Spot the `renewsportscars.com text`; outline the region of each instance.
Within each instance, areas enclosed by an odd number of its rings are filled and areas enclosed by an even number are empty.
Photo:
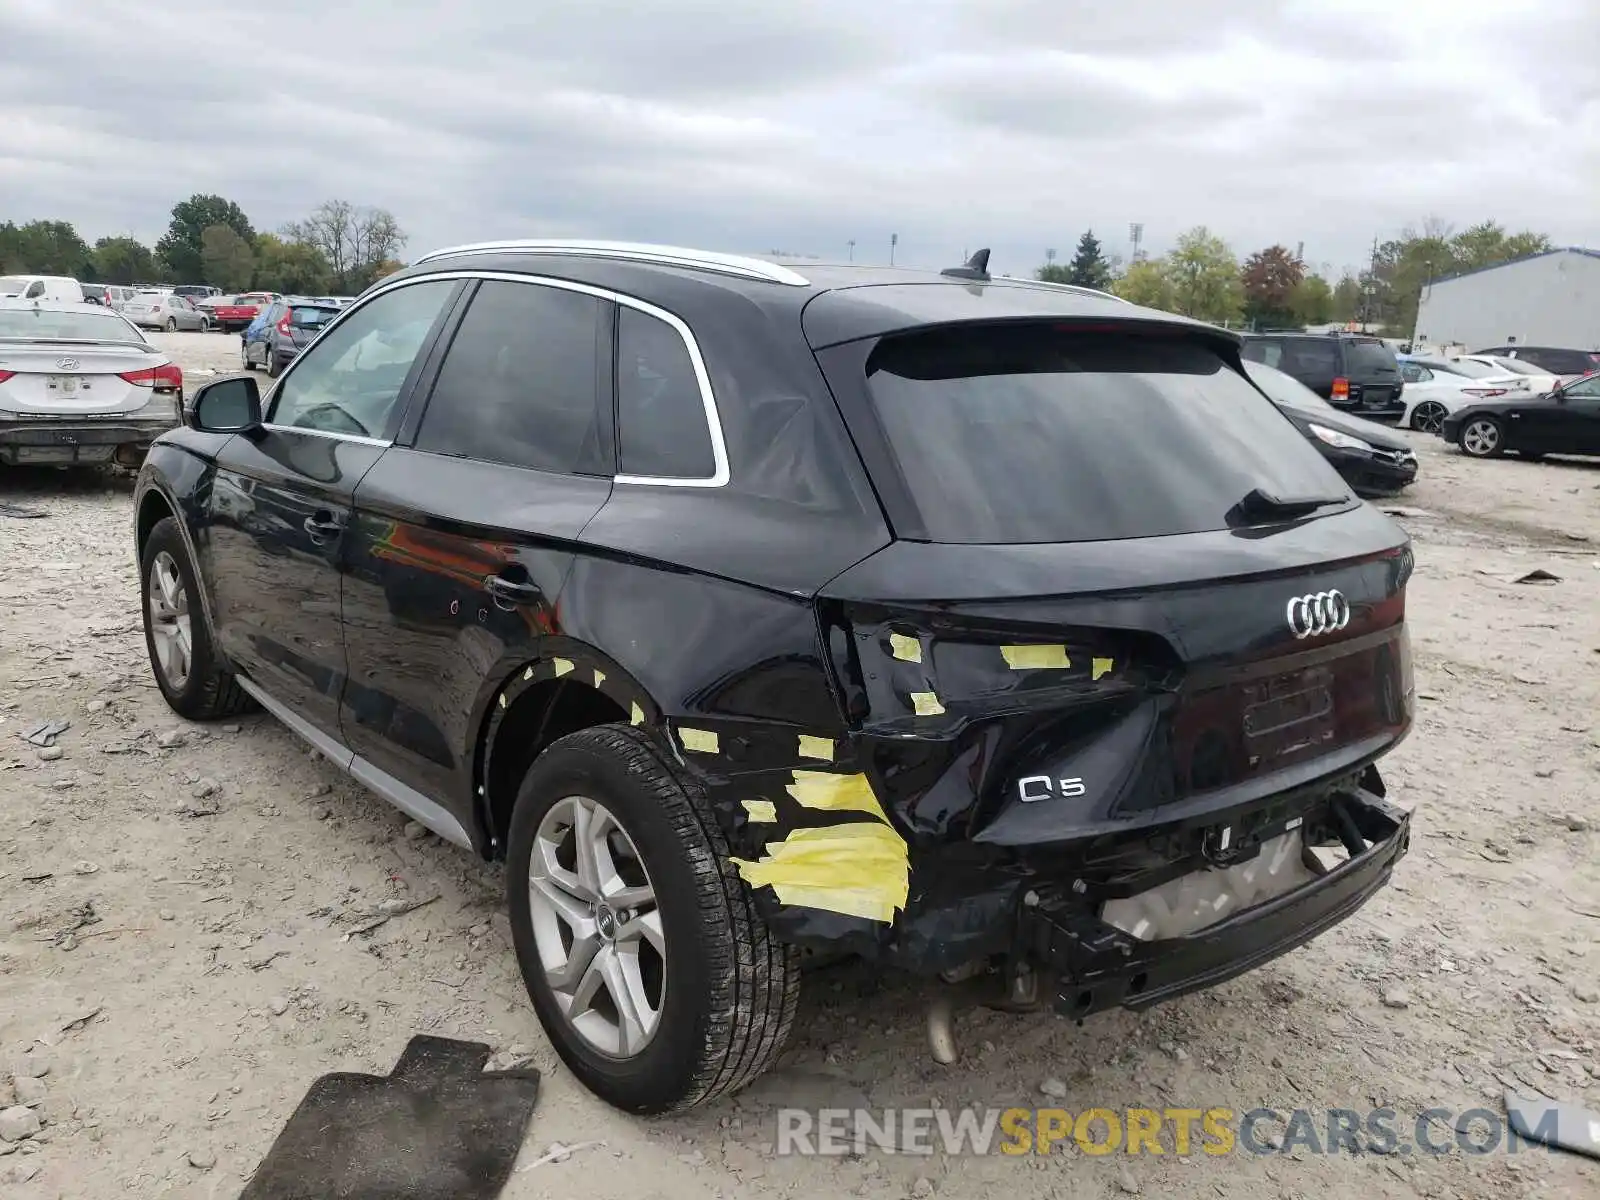
[[[1318,1155],[1361,1154],[1427,1155],[1515,1153],[1537,1145],[1519,1137],[1500,1114],[1487,1109],[1454,1110],[1434,1107],[1409,1116],[1392,1109],[1253,1109],[1242,1112],[1229,1108],[1091,1108],[1074,1112],[1062,1108],[974,1109],[779,1109],[775,1150],[780,1155],[858,1156],[872,1150],[901,1154],[1004,1155],[1046,1154],[1074,1149],[1089,1155],[1285,1154],[1298,1149]],[[1535,1132],[1556,1119],[1553,1110]]]

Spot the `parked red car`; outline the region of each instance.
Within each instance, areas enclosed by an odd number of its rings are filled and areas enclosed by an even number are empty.
[[[252,292],[236,296],[230,302],[217,304],[211,308],[214,323],[225,332],[241,331],[253,321],[261,309],[280,297],[276,293]]]

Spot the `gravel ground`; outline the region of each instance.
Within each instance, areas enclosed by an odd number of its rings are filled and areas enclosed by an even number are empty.
[[[312,1080],[332,1070],[386,1072],[415,1032],[479,1039],[544,1070],[547,1084],[507,1197],[841,1196],[1113,1196],[1138,1193],[1235,1197],[1577,1197],[1600,1187],[1598,1165],[1565,1155],[1235,1154],[1150,1157],[867,1155],[819,1160],[774,1156],[775,1107],[1002,1105],[1399,1109],[1403,1131],[1423,1108],[1499,1108],[1506,1085],[1600,1108],[1600,870],[1594,865],[1600,804],[1600,463],[1470,462],[1419,436],[1423,479],[1401,504],[1419,554],[1409,605],[1422,701],[1416,732],[1384,765],[1394,795],[1417,808],[1415,841],[1392,886],[1349,921],[1301,950],[1217,989],[1135,1016],[1114,1013],[1080,1027],[1046,1016],[969,1015],[958,1023],[961,1064],[936,1066],[922,1038],[925,991],[840,967],[814,977],[786,1064],[744,1095],[682,1118],[636,1122],[594,1101],[565,1072],[541,1035],[513,964],[498,870],[425,835],[260,716],[209,728],[176,721],[152,685],[139,624],[128,476],[57,471],[0,473],[0,498],[48,510],[42,520],[0,519],[0,1105],[29,1104],[43,1128],[8,1142],[6,1118],[31,1129],[29,1116],[0,1112],[0,1192],[18,1197],[235,1196]],[[235,336],[164,335],[193,386],[239,361]],[[37,753],[14,734],[48,717],[72,722],[55,752]],[[386,905],[438,898],[361,934]],[[600,1143],[535,1166],[554,1144]],[[1541,585],[1509,582],[1538,567],[1559,578]]]

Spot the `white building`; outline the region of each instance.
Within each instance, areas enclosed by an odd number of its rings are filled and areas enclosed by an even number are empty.
[[[1600,251],[1574,247],[1559,249],[1494,266],[1436,280],[1423,290],[1416,332],[1420,344],[1461,344],[1472,350],[1516,344],[1589,350],[1600,349]]]

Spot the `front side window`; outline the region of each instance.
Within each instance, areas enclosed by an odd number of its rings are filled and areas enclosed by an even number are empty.
[[[1561,394],[1570,399],[1600,399],[1600,374],[1582,379],[1567,386]]]
[[[618,430],[621,473],[632,476],[692,480],[711,479],[718,471],[704,397],[686,342],[674,327],[653,316],[623,305],[619,311],[617,374]]]
[[[1334,512],[1350,501],[1347,487],[1286,417],[1206,343],[1181,337],[1073,332],[1046,323],[945,329],[884,338],[867,359],[867,386],[878,420],[931,541],[956,543],[1046,543],[1138,538],[1232,528],[1253,490],[1284,499],[1328,499]]]
[[[611,473],[601,433],[597,363],[603,337],[609,330],[607,303],[589,295],[538,284],[486,280],[478,289],[445,355],[415,442],[418,450],[550,472],[603,475]]]
[[[391,437],[400,395],[414,362],[455,286],[454,280],[433,280],[404,286],[378,296],[302,354],[278,388],[267,421],[278,426],[381,439]]]

